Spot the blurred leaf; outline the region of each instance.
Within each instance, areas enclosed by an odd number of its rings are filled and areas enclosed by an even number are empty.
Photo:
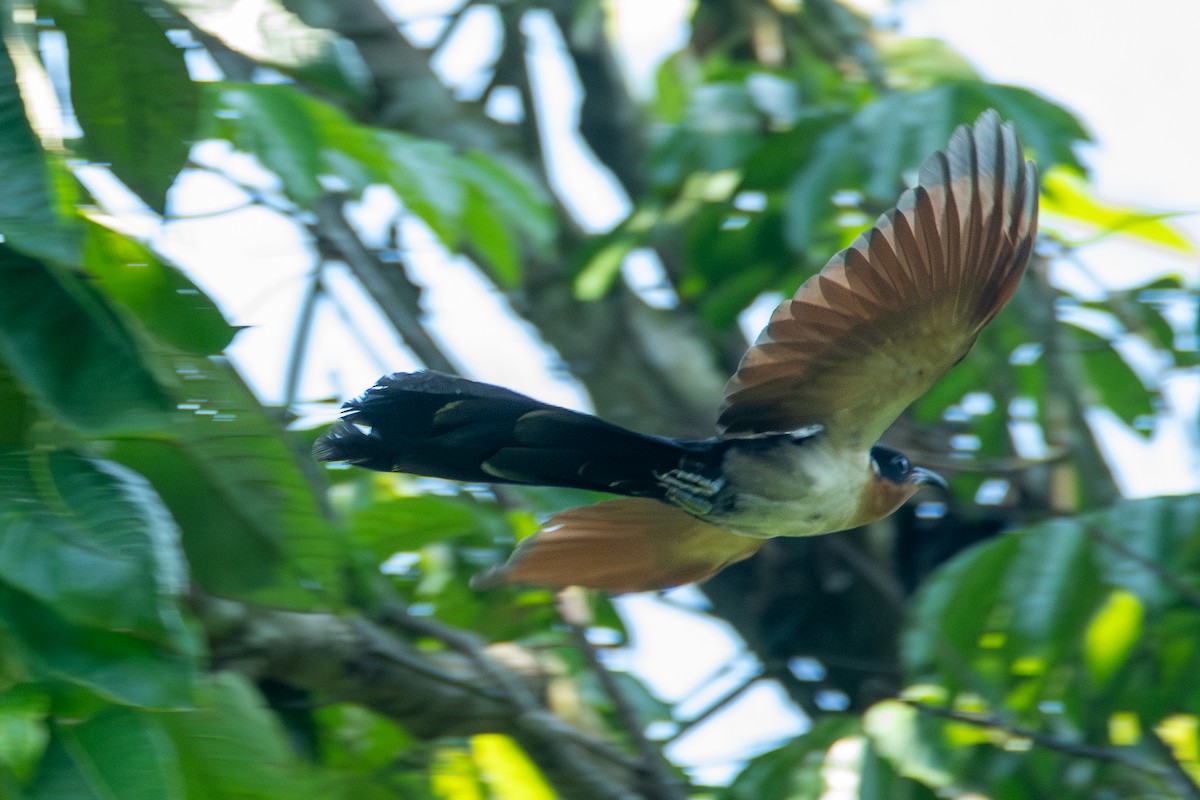
[[[935,85],[953,81],[979,80],[979,76],[971,62],[948,43],[940,39],[915,37],[898,37],[881,40],[881,55],[887,70],[889,83],[905,90],[928,89]]]
[[[493,215],[509,229],[520,234],[521,240],[528,250],[543,258],[549,254],[557,233],[556,221],[549,197],[543,188],[516,168],[508,166],[479,151],[465,153],[459,160],[458,169],[464,180],[477,191]],[[514,281],[521,278],[518,265],[512,276]]]
[[[858,800],[937,800],[944,795],[934,789],[899,774],[895,766],[879,752],[879,750],[869,738],[863,742],[859,779]],[[994,796],[999,800],[1015,800],[1013,798],[998,792]]]
[[[16,796],[23,800],[62,800],[66,798],[73,800],[112,800],[96,793],[81,770],[81,765],[71,756],[60,736],[51,739],[34,778],[22,794]]]
[[[0,583],[0,616],[11,636],[5,640],[20,654],[32,676],[44,679],[60,679],[85,687],[114,702],[157,708],[184,708],[190,706],[195,666],[192,657],[179,655],[131,634],[72,624],[48,606]]]
[[[437,756],[431,767],[431,787],[435,796],[441,800],[488,800],[477,766],[471,756],[460,748],[444,747],[439,749]]]
[[[459,180],[450,148],[442,143],[423,140],[394,132],[381,132],[380,140],[387,157],[386,180],[395,190],[407,208],[423,220],[448,247],[455,248],[461,239],[460,220],[466,200],[466,190]]]
[[[64,421],[94,435],[159,427],[166,421],[170,402],[138,342],[110,306],[107,299],[79,275],[32,259],[0,244],[0,357],[45,410]]]
[[[492,508],[464,499],[428,495],[398,498],[370,504],[354,512],[351,521],[351,533],[354,541],[369,547],[380,561],[399,551],[415,551],[430,543],[485,533],[490,536],[497,536],[507,532],[507,526]]]
[[[681,124],[673,127],[654,144],[651,155],[650,177],[654,185],[665,188],[678,185],[693,173],[708,173],[738,168],[764,137],[764,122],[747,88],[739,84],[722,82],[702,84],[694,88]]]
[[[321,176],[337,176],[355,196],[372,184],[391,185],[407,209],[427,224],[448,248],[456,249],[466,239],[477,249],[502,285],[513,286],[520,279],[523,248],[546,253],[555,233],[551,208],[544,192],[482,152],[460,155],[444,143],[359,125],[339,109],[284,85],[218,84],[206,94],[211,115],[210,134],[229,140],[238,148],[252,154],[280,178],[289,197],[302,206],[310,208],[325,191]]]
[[[1200,495],[1121,502],[1110,510],[1072,518],[1061,518],[981,544],[956,557],[928,580],[917,595],[912,626],[904,634],[903,658],[909,678],[941,687],[943,697],[969,703],[969,707],[1034,725],[1066,729],[1058,734],[1106,745],[1113,716],[1132,713],[1149,722],[1193,708],[1200,699],[1200,689],[1190,677],[1200,665],[1200,619],[1193,577],[1200,568]],[[974,761],[953,768],[954,774],[980,774]],[[971,759],[1000,757],[987,747]],[[1056,785],[1051,764],[1047,785]]]
[[[322,171],[320,134],[303,98],[291,87],[273,85],[223,84],[206,85],[204,95],[209,114],[218,120],[209,133],[227,139],[238,149],[256,156],[263,165],[279,177],[288,196],[301,206],[310,207],[322,193],[319,177]]]
[[[852,184],[856,175],[862,173],[854,127],[844,122],[834,126],[822,133],[813,148],[811,155],[795,173],[787,192],[786,204],[783,211],[785,236],[789,247],[796,252],[806,251],[812,245],[821,220],[827,218],[831,212],[831,198],[835,192]]]
[[[472,755],[490,792],[490,797],[496,800],[554,800],[557,796],[536,766],[516,743],[508,736],[501,734],[479,734],[471,738]]]
[[[35,419],[37,415],[17,380],[0,358],[0,408],[4,409],[5,414],[0,414],[0,449],[22,445],[30,434]]]
[[[483,257],[502,287],[513,288],[519,285],[522,268],[518,246],[508,226],[495,212],[504,206],[496,206],[474,185],[467,190],[467,200],[463,210],[462,224],[467,238]]]
[[[826,779],[828,752],[837,740],[860,735],[860,722],[856,717],[832,716],[816,720],[810,730],[782,747],[753,757],[733,781],[717,795],[716,800],[818,800],[825,796],[830,787]]]
[[[92,221],[86,227],[84,262],[88,270],[99,279],[101,288],[130,311],[154,334],[173,347],[192,355],[206,355],[221,352],[230,342],[237,330],[227,323],[214,302],[200,291],[182,271],[161,261],[149,248],[130,238]]]
[[[292,800],[299,797],[315,797],[304,767],[295,756],[277,719],[262,703],[261,696],[246,679],[228,672],[214,674],[198,695],[196,709],[191,712],[161,716],[162,725],[174,747],[188,798],[243,798],[247,800]]]
[[[1126,661],[1142,633],[1143,608],[1136,595],[1121,589],[1110,593],[1108,599],[1095,614],[1087,628],[1084,641],[1086,663],[1094,684],[1101,690],[1107,687],[1116,672]]]
[[[183,627],[177,603],[186,581],[185,567],[178,551],[178,530],[144,480],[112,463],[87,461],[69,453],[31,456],[11,452],[0,454],[0,579],[46,604],[73,623],[122,630],[187,651],[195,646]]]
[[[575,276],[574,285],[574,293],[576,298],[582,301],[594,301],[606,296],[620,276],[622,266],[626,257],[637,245],[637,241],[627,236],[614,237],[614,238],[591,254]]]
[[[6,243],[28,254],[57,259],[64,263],[75,263],[78,243],[75,233],[56,212],[58,205],[48,166],[40,144],[27,119],[16,72],[5,42],[0,42],[0,135],[0,175],[4,175],[4,191],[0,193],[0,234]]]
[[[1041,527],[1042,535],[1019,535],[1017,550],[1005,566],[999,606],[1011,610],[1011,619],[1007,627],[1006,656],[1011,663],[1028,665],[1021,671],[1027,674],[1036,669],[1048,670],[1072,648],[1074,635],[1085,628],[1092,612],[1103,598],[1102,589],[1092,555],[1090,542],[1082,529],[1071,520],[1050,520]]]
[[[1091,196],[1087,181],[1080,172],[1064,168],[1049,170],[1041,176],[1042,197],[1039,212],[1052,218],[1056,216],[1087,225],[1096,231],[1084,239],[1070,242],[1070,246],[1077,247],[1096,241],[1108,235],[1124,234],[1189,255],[1196,254],[1196,245],[1165,221],[1180,215],[1176,213],[1154,213],[1102,203]]]
[[[312,712],[319,725],[321,761],[334,766],[351,766],[368,773],[386,768],[394,762],[398,755],[413,743],[414,739],[390,719],[361,706],[349,704],[335,704],[316,709]]]
[[[47,717],[50,707],[50,699],[46,694],[30,684],[18,684],[0,693],[0,763],[20,780],[28,780],[46,749],[50,738]]]
[[[308,26],[285,5],[274,0],[260,0],[249,6],[238,0],[175,0],[171,4],[201,29],[219,38],[223,44],[265,65],[271,66],[309,86],[355,105],[363,103],[370,94],[370,76],[355,49],[328,30]]]
[[[1137,421],[1154,415],[1153,394],[1138,375],[1114,347],[1111,341],[1087,329],[1069,324],[1063,328],[1074,341],[1092,396],[1092,401],[1109,409],[1134,430],[1147,434],[1136,425]]]
[[[1010,534],[968,549],[945,565],[923,585],[913,605],[912,622],[902,641],[903,660],[911,676],[921,676],[943,670],[942,678],[952,687],[971,677],[967,672],[970,657],[981,644],[981,637],[989,631],[992,610],[1003,589],[1003,572],[1019,547],[1019,537]]]
[[[294,607],[339,603],[343,581],[343,544],[317,499],[321,486],[317,469],[245,387],[233,369],[221,359],[193,359],[180,356],[173,360],[188,390],[168,439],[129,439],[116,443],[112,456],[146,476],[167,505],[183,531],[183,544],[195,579],[211,593]]]
[[[946,789],[955,785],[952,764],[955,756],[947,746],[942,735],[943,721],[922,715],[911,705],[895,701],[885,701],[870,707],[863,719],[863,726],[877,751],[893,765],[899,774],[912,778],[932,788]]]
[[[161,716],[118,707],[111,707],[79,725],[58,727],[57,732],[78,769],[98,797],[135,797],[139,800],[183,800],[189,796],[184,787],[174,746],[160,723]]]
[[[115,175],[159,214],[164,212],[167,192],[186,161],[198,122],[198,91],[188,74],[182,51],[170,42],[162,28],[141,5],[131,0],[43,0],[41,11],[50,13],[68,41],[72,105],[85,137],[85,151],[93,161],[109,163]]]

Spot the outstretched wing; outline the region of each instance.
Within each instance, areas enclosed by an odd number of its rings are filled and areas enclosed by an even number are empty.
[[[718,425],[725,437],[791,431],[818,423],[846,445],[862,448],[873,444],[898,415],[966,355],[982,328],[997,314],[1016,289],[1030,255],[1036,229],[1037,181],[1035,166],[1024,159],[1015,131],[993,111],[986,111],[972,127],[962,126],[954,132],[946,152],[936,153],[923,164],[917,186],[905,192],[894,207],[779,306],[727,386]]]

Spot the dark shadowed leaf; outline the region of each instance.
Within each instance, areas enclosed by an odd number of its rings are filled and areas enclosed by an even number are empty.
[[[342,591],[342,543],[316,497],[320,484],[317,469],[245,387],[233,369],[220,358],[204,359],[178,356],[174,363],[185,388],[170,438],[126,440],[117,444],[113,457],[146,476],[164,500],[183,531],[184,548],[196,580],[211,592],[294,606],[337,603]]]
[[[181,708],[189,706],[196,665],[192,656],[166,651],[157,645],[128,633],[72,624],[48,606],[21,592],[0,583],[0,619],[4,620],[12,645],[34,678],[64,680],[87,688],[112,702],[159,708]]]
[[[7,243],[27,253],[56,259],[65,263],[75,263],[78,243],[76,234],[57,213],[58,203],[45,155],[28,121],[14,66],[4,43],[0,42],[0,168],[5,190],[0,193],[0,234]]]
[[[140,346],[104,296],[78,274],[40,262],[0,244],[0,356],[23,385],[52,416],[91,433],[107,433],[160,427],[165,421],[170,402]]]
[[[183,783],[178,757],[173,743],[162,724],[162,716],[120,707],[111,707],[78,726],[59,726],[55,732],[62,738],[66,750],[96,795],[100,797],[135,797],[139,800],[183,800],[189,796]]]
[[[11,586],[32,595],[74,623],[130,632],[181,652],[194,652],[198,646],[183,622],[178,603],[187,581],[176,525],[143,478],[114,463],[81,458],[69,452],[29,455],[13,451],[0,457],[0,527],[3,531],[0,577]]]
[[[263,704],[261,695],[243,678],[228,672],[216,674],[198,691],[196,709],[187,713],[161,716],[162,724],[173,745],[189,798],[244,798],[256,800],[293,800],[299,797],[319,797],[305,777],[305,771],[293,751],[278,720]]]

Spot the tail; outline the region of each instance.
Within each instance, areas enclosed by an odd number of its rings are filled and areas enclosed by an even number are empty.
[[[362,396],[345,404],[342,419],[314,444],[314,456],[321,461],[344,461],[375,470],[401,472],[468,482],[528,484],[588,489],[662,500],[666,490],[657,477],[684,465],[700,475],[719,467],[720,455],[716,441],[680,441],[640,434],[591,416],[550,405],[502,388],[436,372],[416,372],[384,376]]]

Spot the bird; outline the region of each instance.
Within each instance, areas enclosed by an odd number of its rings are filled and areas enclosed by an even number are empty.
[[[979,334],[1011,298],[1023,276],[1037,232],[1038,177],[1035,164],[1026,160],[1013,126],[988,109],[970,126],[958,126],[945,149],[930,156],[896,204],[778,306],[726,385],[712,438],[678,439],[641,433],[581,412],[554,406],[501,387],[433,371],[390,374],[344,406],[342,416],[313,446],[317,460],[473,483],[541,485],[596,490],[620,497],[552,514],[539,531],[519,542],[506,562],[477,575],[471,585],[481,589],[514,584],[557,588],[575,585],[616,593],[662,589],[702,580],[756,552],[771,537],[828,535],[887,517],[926,485],[947,488],[944,480],[878,440],[902,412],[967,355]]]

